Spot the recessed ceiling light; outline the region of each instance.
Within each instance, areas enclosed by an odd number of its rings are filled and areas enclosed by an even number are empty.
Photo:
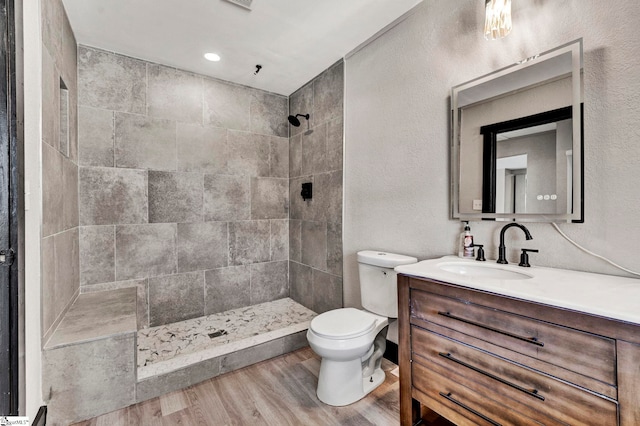
[[[219,59],[221,59],[219,55],[215,53],[208,53],[204,54],[205,59],[216,62],[221,60]]]

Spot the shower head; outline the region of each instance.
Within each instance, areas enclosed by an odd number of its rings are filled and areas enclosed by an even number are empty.
[[[308,121],[310,117],[310,115],[308,114],[296,114],[295,116],[291,115],[288,116],[288,120],[290,124],[296,127],[299,127],[301,123],[297,117],[303,117]]]

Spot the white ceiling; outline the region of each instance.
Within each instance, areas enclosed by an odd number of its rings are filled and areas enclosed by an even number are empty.
[[[250,11],[223,0],[63,0],[78,43],[108,50],[284,95],[289,95],[378,32],[404,15],[423,0],[253,0]],[[202,57],[205,52],[217,52],[223,59],[219,62],[209,62]],[[264,66],[258,74],[254,75],[256,63]]]

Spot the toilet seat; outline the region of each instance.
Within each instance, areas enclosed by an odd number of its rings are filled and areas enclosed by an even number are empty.
[[[310,330],[317,335],[329,339],[352,339],[366,334],[370,332],[375,328],[378,317],[370,313],[353,308],[342,308],[326,312],[315,317],[310,324]]]

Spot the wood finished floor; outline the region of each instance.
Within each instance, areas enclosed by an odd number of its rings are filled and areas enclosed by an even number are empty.
[[[399,410],[398,406],[399,388],[398,378],[389,372],[396,366],[385,360],[383,367],[387,377],[383,384],[361,401],[346,407],[332,407],[319,402],[315,393],[320,362],[316,354],[308,347],[300,350],[238,370],[217,377],[179,391],[174,392],[110,413],[79,423],[74,426],[187,425],[296,425],[399,425]]]
[[[345,407],[334,407],[322,404],[315,394],[320,363],[320,359],[309,347],[300,350],[225,374],[179,391],[174,392],[110,413],[79,423],[73,426],[142,426],[209,425],[213,426],[228,425],[271,425],[276,426],[291,425],[295,426],[330,425],[363,425],[390,426],[399,424],[399,378],[390,372],[397,366],[384,359],[383,366],[386,376],[385,382],[362,400]],[[436,420],[425,425],[447,425]]]

